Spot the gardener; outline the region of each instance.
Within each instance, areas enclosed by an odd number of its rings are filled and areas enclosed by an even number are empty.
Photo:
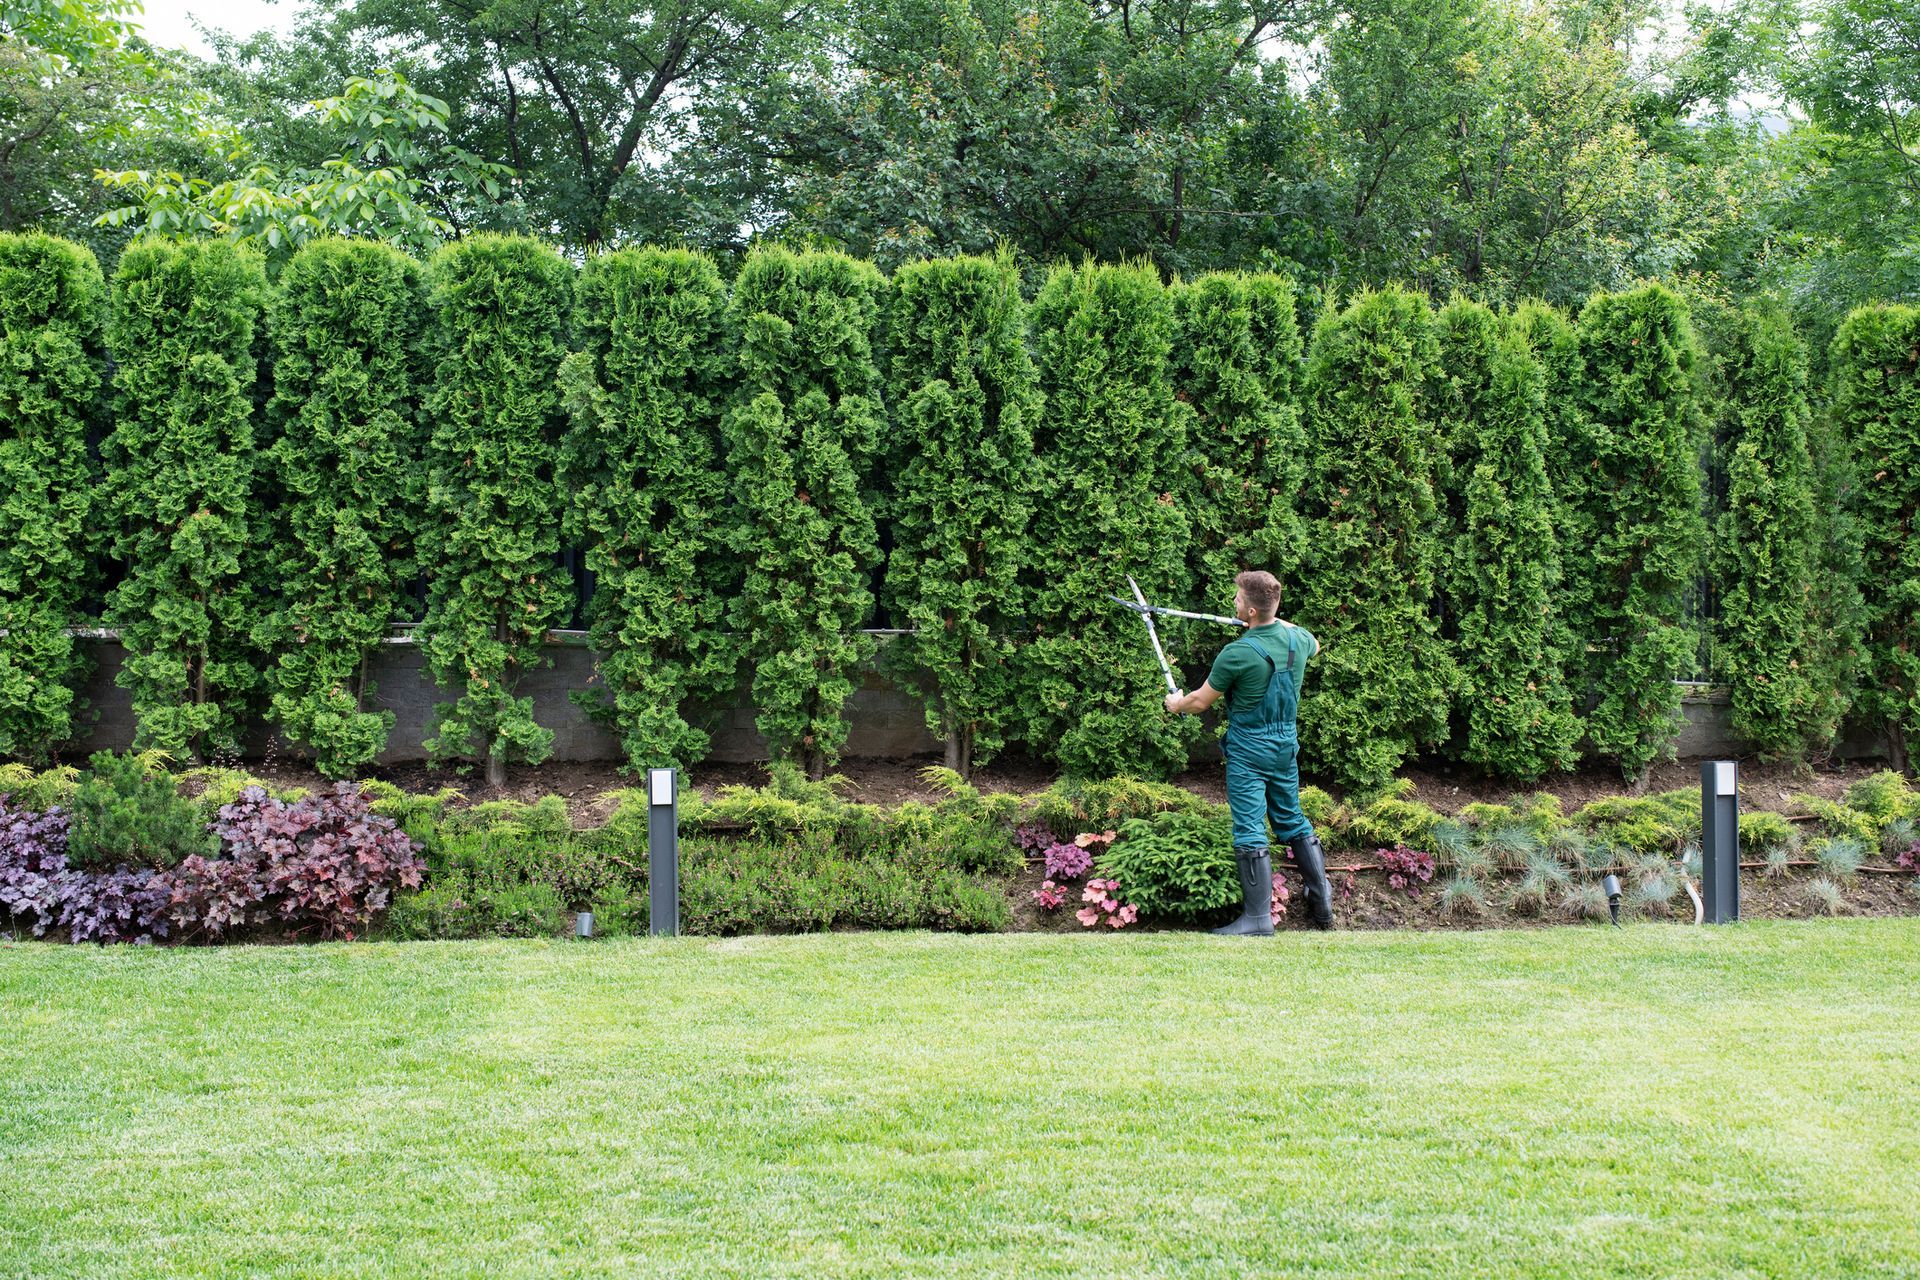
[[[1268,825],[1274,837],[1286,843],[1303,875],[1308,909],[1319,928],[1332,924],[1331,894],[1320,841],[1300,808],[1296,714],[1305,662],[1318,651],[1318,641],[1302,627],[1276,618],[1282,589],[1272,573],[1248,570],[1236,576],[1235,616],[1248,624],[1245,634],[1226,646],[1215,660],[1205,683],[1193,694],[1169,693],[1164,704],[1174,714],[1199,714],[1224,695],[1229,709],[1224,743],[1226,786],[1232,819],[1235,854],[1244,903],[1240,919],[1213,932],[1225,935],[1269,935],[1273,932]]]

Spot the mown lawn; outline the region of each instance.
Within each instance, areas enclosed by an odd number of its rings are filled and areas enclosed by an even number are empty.
[[[1920,1261],[1920,920],[1762,923],[1715,931],[1659,926],[1494,933],[1296,935],[1261,944],[1182,935],[949,937],[918,934],[574,944],[470,943],[158,951],[21,945],[0,953],[0,1275],[13,1276],[1369,1276],[1914,1276]]]

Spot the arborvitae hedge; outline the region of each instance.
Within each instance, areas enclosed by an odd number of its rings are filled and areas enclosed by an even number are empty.
[[[1561,567],[1545,461],[1546,374],[1524,335],[1477,303],[1454,303],[1440,316],[1440,360],[1455,512],[1444,573],[1455,655],[1460,667],[1458,759],[1489,773],[1524,780],[1574,765],[1579,725],[1564,678],[1561,628],[1555,623],[1555,595]]]
[[[889,511],[893,538],[886,578],[887,596],[910,631],[894,645],[903,666],[927,692],[929,729],[946,741],[947,765],[965,774],[1002,745],[1019,693],[1011,661],[1021,606],[1019,592],[1032,504],[1033,432],[1040,405],[1035,369],[1028,354],[1018,269],[1008,256],[923,262],[902,267],[895,277],[891,315],[896,465]]]
[[[1832,353],[1833,413],[1837,430],[1850,446],[1857,471],[1856,501],[1864,550],[1863,584],[1866,619],[1866,666],[1857,704],[1860,710],[1889,733],[1896,768],[1909,764],[1914,736],[1920,735],[1920,307],[1887,305],[1862,308],[1848,317],[1835,337]]]
[[[1380,787],[1420,745],[1440,743],[1447,735],[1447,707],[1459,674],[1437,631],[1432,609],[1439,552],[1435,535],[1434,432],[1423,401],[1437,355],[1432,314],[1423,297],[1395,289],[1359,295],[1346,309],[1318,324],[1307,365],[1309,468],[1306,490],[1309,546],[1299,619],[1319,638],[1323,651],[1311,669],[1301,710],[1303,756],[1309,767],[1356,789]]]
[[[1177,396],[1191,407],[1192,480],[1183,487],[1193,525],[1191,567],[1207,611],[1230,613],[1235,591],[1232,578],[1243,569],[1266,569],[1287,587],[1297,583],[1305,534],[1298,501],[1305,470],[1305,436],[1297,401],[1303,355],[1293,282],[1276,275],[1209,274],[1172,290],[1177,326],[1171,369]]]
[[[888,285],[878,269],[844,255],[767,247],[750,254],[735,285],[730,309],[741,336],[741,374],[733,405],[723,422],[731,491],[741,510],[732,545],[745,564],[745,582],[729,616],[751,683],[757,723],[775,757],[796,758],[816,778],[837,758],[848,731],[841,713],[861,665],[874,651],[871,637],[861,634],[873,606],[869,575],[880,557],[867,471],[883,432],[884,414],[873,337]]]
[[[1593,647],[1586,657],[1597,701],[1587,718],[1588,737],[1599,754],[1616,759],[1627,778],[1640,779],[1654,759],[1671,758],[1683,719],[1679,684],[1698,645],[1685,613],[1685,598],[1701,565],[1705,529],[1700,509],[1699,420],[1695,396],[1696,348],[1684,301],[1664,286],[1650,285],[1628,292],[1594,297],[1583,310],[1578,324],[1584,363],[1579,397],[1591,428],[1594,456],[1573,499],[1581,504],[1593,590],[1580,631]]]
[[[115,272],[108,342],[116,362],[113,429],[103,443],[102,517],[111,529],[111,552],[124,566],[124,578],[107,597],[106,622],[119,630],[127,656],[116,680],[131,693],[138,745],[192,758],[208,751],[237,752],[240,723],[261,682],[261,658],[250,637],[261,607],[254,577],[263,527],[253,501],[255,333],[267,287],[260,258],[250,250],[220,241],[176,243],[146,239],[126,249]]]
[[[284,267],[269,315],[274,393],[267,412],[275,435],[261,480],[275,489],[274,538],[258,551],[271,569],[278,604],[255,634],[277,657],[267,673],[273,716],[289,739],[314,751],[318,769],[327,776],[349,777],[383,750],[394,719],[392,712],[372,709],[368,663],[403,610],[415,571],[413,533],[426,492],[424,432],[419,419],[426,305],[419,266],[402,252],[376,242],[327,240],[303,247]]]
[[[551,751],[552,733],[535,723],[531,698],[515,694],[522,675],[542,662],[540,646],[546,631],[564,622],[572,606],[571,585],[557,563],[562,501],[553,470],[561,423],[557,372],[567,352],[573,269],[551,249],[531,238],[480,235],[448,246],[433,256],[428,269],[432,323],[430,349],[436,377],[429,400],[429,489],[427,515],[418,536],[422,562],[433,567],[422,634],[425,656],[441,688],[461,690],[456,702],[440,704],[428,749],[435,759],[483,759],[489,784],[501,785],[510,758],[538,764]]]
[[[1581,495],[1595,464],[1593,439],[1579,398],[1585,369],[1578,330],[1562,311],[1542,302],[1525,302],[1508,317],[1511,328],[1525,340],[1544,376],[1543,448],[1552,500],[1553,521],[1561,557],[1561,574],[1555,593],[1554,629],[1565,656],[1566,672],[1576,711],[1585,706],[1588,687],[1586,649],[1589,637],[1584,628],[1592,613],[1591,602],[1595,589],[1594,567],[1583,551],[1593,541],[1592,513]]]
[[[1038,752],[1051,752],[1073,776],[1164,775],[1183,767],[1198,724],[1192,717],[1169,717],[1162,706],[1166,690],[1139,618],[1115,606],[1108,596],[1128,594],[1125,576],[1132,574],[1153,603],[1178,603],[1192,597],[1186,564],[1189,523],[1173,492],[1184,457],[1189,413],[1174,400],[1167,370],[1174,316],[1166,290],[1153,270],[1143,265],[1090,265],[1053,271],[1031,310],[1045,407],[1035,437],[1038,482],[1029,573],[1032,638],[1021,650],[1027,742]],[[1171,644],[1180,630],[1167,626],[1162,631]]]
[[[690,763],[706,755],[708,735],[681,716],[683,700],[714,697],[731,686],[734,648],[723,628],[725,608],[738,577],[721,545],[729,489],[718,428],[733,359],[726,327],[726,289],[712,261],[689,251],[648,248],[613,252],[590,259],[579,281],[579,351],[567,359],[561,376],[571,420],[561,460],[568,535],[583,548],[595,585],[587,619],[600,662],[595,687],[573,692],[576,702],[614,729],[632,768]]]
[[[93,254],[78,245],[37,234],[0,234],[0,755],[43,760],[49,749],[73,736],[76,690],[88,667],[67,629],[75,625],[91,576],[93,481],[86,432],[97,414],[104,359],[100,340],[106,288]]]
[[[1717,448],[1726,471],[1726,499],[1717,521],[1712,573],[1723,588],[1714,640],[1714,674],[1731,685],[1731,728],[1769,757],[1803,758],[1832,739],[1839,725],[1817,713],[1834,705],[1815,688],[1819,652],[1829,640],[1812,629],[1813,576],[1818,554],[1812,461],[1808,447],[1807,355],[1785,314],[1775,307],[1715,307],[1715,321],[1704,335],[1713,364],[1709,382]]]

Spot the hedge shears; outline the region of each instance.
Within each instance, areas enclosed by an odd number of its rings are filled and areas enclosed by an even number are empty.
[[[1154,615],[1158,614],[1221,623],[1237,627],[1247,625],[1239,619],[1150,605],[1133,577],[1128,574],[1127,581],[1134,597],[1131,601],[1119,596],[1108,597],[1122,606],[1138,613],[1144,622],[1170,694],[1178,694],[1180,690],[1172,672],[1159,637]]]

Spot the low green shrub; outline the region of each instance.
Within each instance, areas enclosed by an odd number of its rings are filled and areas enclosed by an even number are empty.
[[[1190,814],[1216,808],[1224,811],[1224,806],[1211,806],[1187,790],[1174,785],[1121,776],[1103,780],[1062,778],[1029,802],[1028,817],[1045,824],[1063,838],[1079,831],[1116,829],[1125,821],[1169,812]]]
[[[1435,828],[1442,816],[1427,805],[1395,795],[1381,797],[1352,815],[1340,841],[1343,847],[1358,849],[1388,848],[1403,845],[1422,850],[1430,849]]]
[[[1701,830],[1698,792],[1677,790],[1647,797],[1610,797],[1595,801],[1582,808],[1573,818],[1591,835],[1638,852],[1675,853]]]
[[[1881,822],[1873,814],[1847,805],[1811,795],[1802,794],[1793,797],[1792,803],[1796,811],[1816,817],[1824,833],[1831,837],[1853,839],[1871,846],[1879,844]]]
[[[1326,834],[1345,824],[1349,815],[1345,807],[1336,803],[1329,793],[1318,787],[1309,785],[1300,787],[1299,796],[1302,813],[1326,840]]]
[[[68,805],[81,777],[81,770],[71,765],[54,767],[38,772],[17,761],[0,765],[0,796],[10,796],[16,807],[42,812],[52,807]]]
[[[1849,787],[1845,799],[1847,807],[1870,816],[1878,827],[1897,820],[1920,817],[1920,795],[1914,792],[1903,775],[1893,771],[1880,771],[1857,781]]]
[[[1741,814],[1739,820],[1739,838],[1742,849],[1764,854],[1776,849],[1789,849],[1798,844],[1798,835],[1792,823],[1783,815],[1770,811],[1756,811]]]
[[[1127,820],[1119,825],[1119,837],[1100,858],[1097,865],[1100,876],[1118,881],[1121,898],[1137,907],[1141,914],[1163,918],[1198,919],[1240,901],[1240,890],[1233,848],[1231,819],[1223,814],[1174,812]]]
[[[67,852],[70,862],[79,867],[102,868],[120,864],[161,868],[174,867],[191,854],[211,858],[219,853],[219,841],[208,829],[196,803],[182,796],[172,776],[155,767],[149,757],[98,752],[89,758],[88,772],[79,779],[70,799],[71,826]]]

